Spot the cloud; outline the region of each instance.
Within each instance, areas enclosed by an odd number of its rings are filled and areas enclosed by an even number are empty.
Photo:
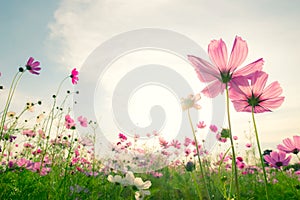
[[[270,75],[271,80],[278,79],[282,84],[287,101],[295,109],[300,110],[297,101],[299,95],[298,91],[300,83],[297,76],[300,72],[298,68],[299,63],[297,54],[300,50],[299,39],[300,28],[298,22],[300,18],[298,11],[299,3],[293,2],[286,3],[279,1],[241,1],[228,4],[228,1],[218,1],[218,5],[214,1],[202,0],[191,0],[187,1],[177,0],[156,0],[150,1],[130,0],[126,1],[120,0],[78,0],[74,1],[68,0],[63,0],[54,14],[54,22],[49,24],[50,33],[47,44],[52,50],[51,57],[64,66],[80,67],[91,52],[103,42],[120,33],[146,27],[163,28],[173,30],[184,34],[197,42],[205,48],[211,39],[218,39],[222,37],[228,45],[229,52],[235,35],[240,35],[247,40],[249,47],[249,54],[245,63],[249,63],[262,56],[266,61],[265,69]],[[285,119],[280,130],[270,129],[276,137],[281,138],[284,125],[289,131],[290,129]],[[273,115],[273,122],[280,122],[280,116]],[[297,118],[300,112],[290,114],[290,118]],[[245,128],[241,128],[240,132],[248,128],[246,121]],[[266,122],[268,126],[271,124]]]

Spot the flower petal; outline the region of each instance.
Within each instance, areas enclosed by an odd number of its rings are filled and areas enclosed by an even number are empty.
[[[229,61],[228,66],[227,64],[227,69],[231,71],[233,71],[244,62],[246,58],[248,53],[248,49],[246,41],[244,39],[243,41],[241,37],[236,36],[233,46]]]
[[[188,60],[190,61],[194,68],[197,74],[200,81],[205,82],[210,82],[215,80],[220,77],[220,73],[218,69],[213,65],[203,59],[196,57],[197,56],[188,55]]]
[[[225,88],[225,83],[224,85],[221,81],[217,80],[211,83],[201,91],[205,96],[212,98],[216,97],[218,94],[223,93],[223,92]]]
[[[265,87],[268,77],[268,74],[262,71],[257,71],[252,75],[251,79],[252,91],[253,93],[256,97],[260,95]]]
[[[271,99],[270,99],[260,102],[259,105],[265,108],[270,109],[275,109],[281,106],[284,100],[284,97],[279,97]]]
[[[233,77],[238,76],[246,76],[253,73],[257,71],[261,71],[263,66],[264,62],[263,58],[261,58],[251,63],[240,69],[239,69],[233,73]]]
[[[279,83],[276,81],[272,83],[266,87],[263,91],[263,93],[260,98],[262,100],[274,98],[278,97],[282,92],[282,88],[281,88]]]
[[[227,48],[225,43],[224,43],[222,39],[218,40],[212,40],[208,47],[208,53],[211,60],[219,69],[221,72],[225,72],[227,69],[227,58],[228,60],[227,52]]]

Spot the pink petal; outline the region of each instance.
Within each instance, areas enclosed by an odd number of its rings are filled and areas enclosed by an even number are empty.
[[[205,82],[210,82],[215,80],[220,77],[220,73],[216,67],[208,62],[200,58],[194,56],[188,55],[188,60],[190,61],[194,68],[197,74],[200,81]]]
[[[261,98],[261,100],[274,98],[280,96],[282,92],[282,88],[281,88],[279,83],[276,81],[272,83],[263,90],[263,95],[262,93],[260,100]]]
[[[27,62],[27,65],[31,65],[34,60],[34,58],[32,57],[30,57]]]
[[[241,37],[236,36],[232,50],[229,61],[227,68],[228,70],[233,71],[244,62],[246,58],[248,53],[248,49],[246,41],[244,39],[243,41]]]
[[[38,61],[36,61],[32,63],[31,66],[31,67],[35,67],[40,65],[40,62]]]
[[[239,69],[235,72],[233,73],[233,77],[238,76],[246,76],[250,74],[255,72],[256,71],[261,71],[264,63],[264,60],[261,58],[257,60],[240,69]]]
[[[256,71],[253,75],[251,79],[252,89],[254,95],[257,96],[261,94],[266,84],[268,78],[268,74],[264,72],[260,71]]]
[[[277,144],[277,149],[281,151],[283,151],[287,153],[293,152],[291,151],[292,150],[280,144],[278,146]]]
[[[283,166],[287,166],[289,163],[291,159],[291,155],[289,156],[285,159],[282,161],[283,165]]]
[[[252,93],[248,80],[248,79],[242,76],[237,77],[233,78],[230,82],[230,90],[232,90],[244,95],[244,96],[249,97],[253,94]]]
[[[283,140],[283,144],[291,150],[295,149],[294,148],[294,144],[290,138],[287,138]]]
[[[254,109],[254,113],[258,113],[271,112],[271,110],[262,106],[255,106]]]
[[[298,149],[300,149],[300,136],[293,136],[294,142],[295,147]]]
[[[206,96],[212,98],[216,97],[218,94],[223,93],[223,92],[225,88],[225,84],[224,84],[218,80],[215,81],[211,83],[206,87],[202,90],[202,93]]]
[[[252,112],[252,108],[246,100],[232,100],[233,105],[236,111],[239,112]]]
[[[221,72],[225,72],[227,69],[227,58],[228,60],[227,52],[227,48],[225,43],[224,43],[222,39],[218,40],[212,40],[208,47],[208,53],[211,60],[219,69]]]
[[[286,155],[286,153],[282,151],[279,151],[278,154],[279,161],[281,161],[285,159]]]
[[[275,165],[276,161],[269,155],[265,155],[264,158],[269,164]],[[271,151],[271,153],[272,153],[272,152]]]
[[[279,97],[271,99],[270,99],[260,102],[259,105],[266,108],[271,109],[275,109],[281,106],[284,101],[284,97]]]

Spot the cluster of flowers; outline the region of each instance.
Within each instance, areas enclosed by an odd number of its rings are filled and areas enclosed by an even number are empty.
[[[120,175],[114,175],[116,176],[109,175],[107,179],[109,182],[121,184],[123,186],[133,186],[139,190],[135,192],[135,198],[136,200],[140,200],[144,199],[144,197],[151,194],[149,190],[148,190],[151,186],[151,181],[148,180],[144,182],[141,177],[135,177],[133,173],[134,172],[128,171],[125,176],[125,177],[122,178]]]

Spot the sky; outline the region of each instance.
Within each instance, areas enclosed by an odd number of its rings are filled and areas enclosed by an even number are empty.
[[[1,1],[0,8],[0,71],[2,75],[0,79],[0,84],[8,86],[19,66],[23,66],[29,57],[32,56],[41,62],[42,70],[40,76],[24,76],[22,81],[18,88],[14,103],[17,108],[26,101],[42,99],[47,101],[52,96],[61,80],[65,78],[73,67],[81,68],[94,50],[103,43],[120,34],[139,29],[150,28],[169,30],[181,34],[195,42],[206,51],[210,40],[222,38],[226,43],[229,52],[236,35],[240,36],[247,41],[249,52],[245,64],[262,57],[265,61],[264,69],[269,75],[269,84],[273,81],[279,81],[282,87],[285,100],[282,106],[271,113],[260,114],[256,116],[260,138],[264,148],[273,148],[284,139],[300,133],[300,127],[299,118],[300,114],[299,93],[300,80],[298,76],[300,72],[299,54],[300,50],[300,24],[299,1],[293,0],[281,1],[277,0],[231,1],[189,0],[156,0],[150,1],[130,0],[87,0],[35,1],[31,0],[23,1]],[[117,79],[114,75],[121,65],[130,68],[133,64],[137,65],[147,64],[152,57],[156,64],[164,63],[179,65],[175,58],[170,58],[161,52],[153,52],[144,52],[141,56],[137,51],[131,55],[126,55],[114,63],[115,71],[111,72],[113,77],[110,81],[116,84]],[[245,142],[244,132],[249,130],[250,115],[246,113],[235,113],[232,109],[233,132]],[[202,90],[203,85],[197,81],[195,75],[189,78],[195,92]],[[146,119],[145,114],[138,113],[137,117],[131,116],[134,120]],[[137,102],[139,95],[132,97],[133,106],[141,106]],[[207,99],[203,98],[201,103],[205,114]],[[160,93],[160,89],[151,88]],[[4,101],[5,97],[1,96],[0,100]],[[168,107],[167,112],[173,112]],[[145,91],[139,96],[146,95]],[[192,71],[190,67],[187,72]],[[151,106],[149,102],[146,107]]]

